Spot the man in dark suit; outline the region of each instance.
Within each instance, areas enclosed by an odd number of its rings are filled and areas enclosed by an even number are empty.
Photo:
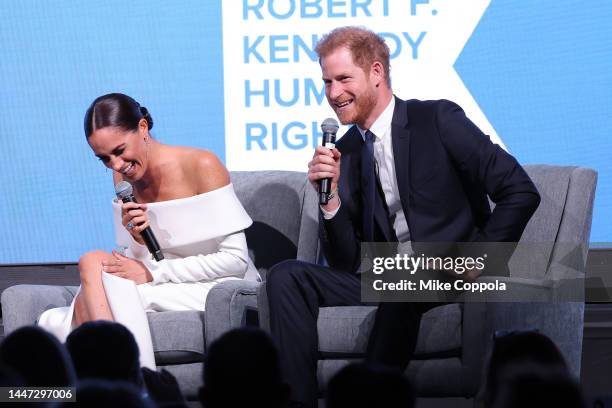
[[[271,332],[280,350],[284,373],[293,390],[293,398],[307,406],[316,406],[317,386],[316,372],[318,355],[317,319],[319,306],[361,305],[358,269],[361,261],[360,246],[361,242],[516,242],[539,203],[538,192],[526,173],[512,156],[496,145],[469,120],[459,106],[449,101],[404,101],[393,96],[389,76],[389,50],[381,37],[364,28],[344,27],[333,31],[321,39],[317,47],[328,102],[342,123],[355,125],[339,140],[335,148],[318,147],[309,166],[308,177],[316,189],[319,179],[330,178],[332,187],[328,203],[321,206],[320,237],[330,268],[295,261],[283,262],[270,270],[266,284],[270,307]],[[422,313],[437,304],[412,302],[408,303],[380,303],[368,344],[367,358],[369,362],[405,369],[414,352]],[[487,196],[497,204],[491,213]]]

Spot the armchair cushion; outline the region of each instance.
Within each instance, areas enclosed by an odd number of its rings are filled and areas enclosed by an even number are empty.
[[[373,325],[376,308],[372,306],[344,306],[340,307],[326,307],[320,308],[318,321],[319,345],[319,351],[326,357],[342,356],[346,357],[355,356],[361,356],[365,353],[370,332]],[[458,304],[448,304],[428,311],[423,315],[414,359],[430,358],[437,356],[459,355],[461,344],[462,320],[462,306]]]

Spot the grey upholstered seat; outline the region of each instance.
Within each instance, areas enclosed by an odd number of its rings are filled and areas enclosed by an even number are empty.
[[[286,259],[299,259],[314,263],[318,257],[317,218],[316,195],[308,183],[304,173],[275,171],[257,172],[231,172],[231,179],[238,197],[255,223],[246,231],[251,257],[262,275],[274,264]],[[152,313],[148,314],[157,364],[174,373],[187,396],[194,399],[201,383],[202,361],[208,344],[231,328],[247,324],[252,316],[252,324],[257,324],[256,301],[257,283],[244,281],[227,281],[214,287],[207,297],[205,313],[194,311]],[[2,294],[2,308],[5,333],[9,333],[20,326],[33,324],[41,313],[47,309],[69,305],[76,293],[77,286],[19,285],[7,288]]]
[[[369,332],[373,326],[375,307],[371,306],[355,307],[343,306],[341,307],[324,307],[320,309],[318,320],[319,344],[319,350],[324,356],[345,355],[363,355],[366,349]],[[459,355],[461,346],[461,327],[462,305],[455,303],[435,308],[424,314],[423,319],[422,330],[419,336],[416,349],[417,358],[430,355],[444,353],[448,355]]]

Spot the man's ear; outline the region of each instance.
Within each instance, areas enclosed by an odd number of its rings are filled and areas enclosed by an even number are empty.
[[[370,69],[370,80],[374,83],[375,83],[377,87],[384,83],[385,81],[385,72],[383,64],[379,61],[374,61],[371,66]]]

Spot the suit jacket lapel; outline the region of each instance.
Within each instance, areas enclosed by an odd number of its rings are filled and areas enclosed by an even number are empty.
[[[399,193],[402,206],[407,221],[408,221],[409,195],[409,162],[410,132],[406,102],[396,97],[393,117],[392,122],[392,142],[394,159],[396,175]]]

